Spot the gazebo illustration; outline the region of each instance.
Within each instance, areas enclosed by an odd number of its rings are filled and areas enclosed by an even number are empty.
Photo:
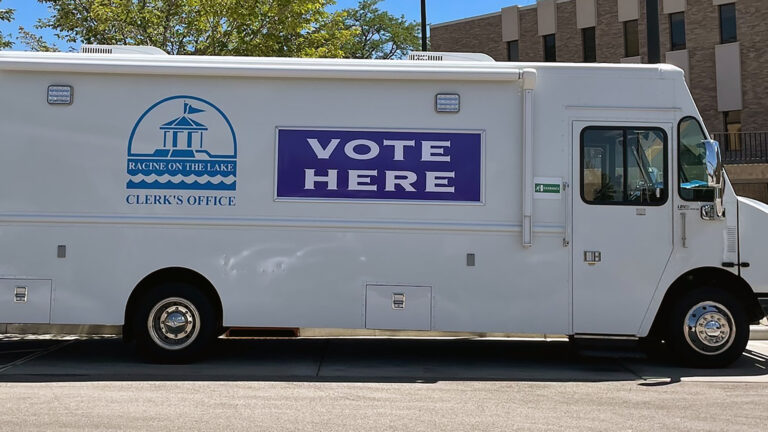
[[[198,97],[186,95],[178,95],[163,99],[148,108],[135,123],[128,142],[126,171],[129,177],[125,187],[129,189],[206,190],[236,191],[237,141],[234,129],[224,112],[210,102]],[[197,119],[205,120],[206,125]]]
[[[162,147],[165,151],[155,152],[164,154],[172,157],[191,158],[195,158],[195,149],[203,150],[204,133],[209,130],[207,126],[191,118],[190,116],[197,113],[205,112],[205,110],[194,107],[189,103],[185,101],[183,105],[183,115],[161,125],[160,129],[163,133],[163,143]]]

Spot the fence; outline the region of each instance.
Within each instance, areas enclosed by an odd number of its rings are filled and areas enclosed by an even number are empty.
[[[712,138],[720,142],[724,164],[741,164],[768,163],[768,132],[741,132],[735,133],[721,132],[719,133],[712,133]]]

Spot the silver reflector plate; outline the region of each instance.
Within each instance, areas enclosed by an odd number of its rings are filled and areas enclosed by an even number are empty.
[[[457,94],[436,94],[436,111],[439,112],[456,113],[460,111],[460,96]]]
[[[52,85],[48,87],[47,100],[48,104],[72,104],[72,87],[63,85]]]

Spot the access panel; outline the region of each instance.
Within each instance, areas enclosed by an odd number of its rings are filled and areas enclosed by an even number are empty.
[[[371,329],[402,330],[431,330],[431,287],[414,286],[366,285],[366,328]]]
[[[0,323],[50,323],[50,312],[52,281],[37,279],[0,279]]]

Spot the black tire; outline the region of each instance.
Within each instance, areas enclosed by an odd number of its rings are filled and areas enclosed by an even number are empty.
[[[135,343],[138,353],[148,361],[160,363],[187,363],[197,360],[205,353],[205,349],[215,340],[218,319],[210,300],[196,287],[188,283],[177,282],[161,284],[150,290],[140,299],[132,319],[132,328],[135,335]]]
[[[733,295],[723,289],[711,287],[704,287],[686,293],[673,304],[667,317],[665,328],[665,339],[670,350],[677,360],[686,366],[711,368],[728,366],[741,356],[749,340],[749,326],[743,304]]]

